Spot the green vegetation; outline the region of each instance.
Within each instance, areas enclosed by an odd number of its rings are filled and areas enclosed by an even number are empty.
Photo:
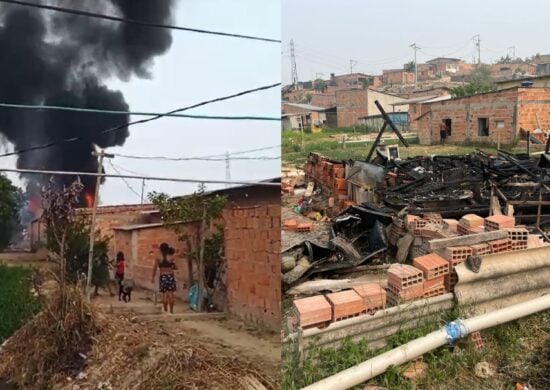
[[[4,175],[0,175],[0,250],[4,249],[9,245],[12,238],[19,228],[18,211],[20,207],[21,197],[21,193],[19,189],[13,185],[11,181]]]
[[[329,129],[319,133],[304,133],[285,131],[282,135],[282,154],[284,163],[300,165],[304,163],[311,152],[317,152],[333,160],[364,159],[371,147],[372,141],[352,143],[347,143],[344,150],[341,141],[344,135],[353,138],[361,136],[365,137],[368,132],[364,129],[348,129]],[[401,158],[412,157],[422,155],[427,156],[435,154],[440,155],[457,155],[475,152],[478,148],[488,153],[496,153],[496,145],[467,142],[460,144],[453,144],[426,146],[418,144],[418,138],[408,138],[409,147],[404,147],[400,142],[400,152]],[[397,139],[383,141],[387,145],[399,143]],[[501,149],[512,151],[514,146],[505,145]],[[386,131],[386,135],[392,134]]]
[[[417,378],[415,383],[405,378],[402,372],[408,367],[390,367],[385,374],[373,379],[371,383],[390,389],[411,389],[415,388],[428,389],[497,389],[514,388],[516,383],[528,384],[533,388],[550,388],[550,379],[547,374],[550,370],[550,312],[544,312],[514,322],[481,332],[485,345],[483,349],[477,351],[468,340],[461,340],[457,345],[442,347],[423,356],[423,360],[427,366],[426,375]],[[457,316],[457,312],[449,312],[442,315],[439,321],[434,321],[410,331],[401,331],[388,339],[388,345],[381,350],[369,351],[366,341],[354,342],[346,340],[340,350],[314,348],[300,361],[298,352],[294,344],[283,345],[282,389],[298,389],[327,377],[412,340],[425,335],[437,329],[444,323]],[[495,365],[497,374],[491,378],[481,379],[475,376],[474,368],[476,364],[484,361]],[[362,389],[363,385],[356,388]]]
[[[315,90],[319,92],[323,92],[326,90],[327,86],[326,82],[324,80],[320,79],[316,79],[313,83],[314,87]]]
[[[410,61],[404,65],[404,70],[408,72],[414,72],[415,70],[415,63],[414,61]]]
[[[40,305],[39,300],[31,294],[31,289],[32,285],[31,281],[32,275],[32,270],[16,267],[9,267],[0,265],[0,344],[27,321],[31,317],[38,312]]]
[[[478,65],[475,69],[470,76],[470,81],[468,85],[461,86],[454,88],[452,88],[450,92],[453,97],[463,97],[481,93],[490,92],[496,90],[496,86],[491,76],[490,67],[486,65]]]

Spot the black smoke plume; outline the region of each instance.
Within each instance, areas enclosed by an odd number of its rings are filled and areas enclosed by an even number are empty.
[[[129,107],[122,93],[106,87],[106,80],[113,77],[126,81],[133,76],[148,78],[153,59],[167,51],[172,42],[170,30],[128,24],[7,4],[0,4],[0,102],[5,103],[37,105],[51,105],[128,111]],[[40,111],[0,108],[0,136],[13,144],[17,151],[50,142],[78,136],[84,137],[83,141],[63,143],[51,148],[20,154],[17,161],[17,168],[97,172],[98,166],[96,158],[92,156],[92,143],[105,147],[123,145],[129,133],[127,128],[101,135],[102,130],[126,123],[130,118],[120,115],[56,111]],[[81,1],[57,0],[45,2],[47,4],[118,16],[129,19],[167,24],[172,22],[173,0],[97,0]],[[39,188],[48,178],[35,175],[25,175],[29,192]],[[89,194],[94,193],[95,181],[92,177],[83,177],[84,191]],[[61,186],[74,181],[75,177],[56,177],[56,183]]]

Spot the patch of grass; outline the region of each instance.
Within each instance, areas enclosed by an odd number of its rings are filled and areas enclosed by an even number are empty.
[[[550,312],[544,312],[520,320],[480,332],[486,345],[482,350],[476,350],[468,340],[462,340],[454,346],[444,346],[424,355],[423,360],[427,366],[426,374],[413,383],[402,375],[407,366],[399,367],[390,367],[385,373],[368,382],[389,389],[400,389],[407,390],[415,388],[426,389],[502,389],[515,388],[516,383],[528,384],[533,388],[550,388]],[[291,390],[301,388],[344,370],[414,339],[421,337],[439,328],[445,323],[460,316],[461,310],[453,310],[442,314],[437,320],[426,323],[412,330],[403,330],[387,339],[387,347],[374,351],[369,350],[367,341],[354,342],[345,340],[340,350],[317,348],[310,349],[307,355],[300,359],[296,344],[288,343],[283,346],[282,388]],[[493,378],[481,379],[475,376],[475,364],[485,361],[496,366],[497,373]],[[358,390],[365,386],[357,386]]]
[[[32,286],[32,270],[26,268],[0,266],[0,343],[7,338],[23,325],[30,318],[40,310],[40,303],[38,299],[32,295],[30,291]]]
[[[304,133],[285,131],[282,135],[282,156],[285,163],[299,165],[303,164],[311,152],[318,152],[334,160],[346,160],[350,159],[359,160],[365,159],[373,142],[347,143],[345,150],[340,142],[341,135],[356,136],[368,134],[365,130],[355,130],[347,128],[345,129],[326,129],[319,133]],[[461,155],[468,154],[480,149],[487,153],[496,154],[497,150],[497,144],[474,142],[466,142],[432,146],[418,144],[418,139],[412,140],[408,139],[409,147],[405,147],[400,144],[400,153],[402,158],[433,155]],[[521,153],[526,151],[514,145],[501,145],[501,149],[507,151]],[[384,142],[388,145],[395,144],[399,141],[391,139]]]

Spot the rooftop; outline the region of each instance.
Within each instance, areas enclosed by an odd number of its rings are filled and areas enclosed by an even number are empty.
[[[290,103],[284,102],[283,104],[294,107],[303,109],[307,111],[322,111],[326,110],[326,108],[315,106],[308,104]]]

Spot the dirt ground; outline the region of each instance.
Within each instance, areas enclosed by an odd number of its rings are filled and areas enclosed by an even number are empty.
[[[236,320],[229,319],[222,313],[197,313],[191,310],[185,302],[178,299],[175,304],[173,315],[163,313],[160,302],[154,303],[154,293],[139,289],[132,292],[132,301],[128,303],[119,302],[117,297],[111,297],[106,290],[100,290],[100,296],[93,301],[109,315],[128,315],[134,320],[145,326],[152,331],[161,329],[170,337],[180,337],[191,338],[205,347],[225,356],[236,356],[257,362],[266,369],[266,373],[274,377],[278,375],[281,352],[280,335],[272,332],[259,330]]]

